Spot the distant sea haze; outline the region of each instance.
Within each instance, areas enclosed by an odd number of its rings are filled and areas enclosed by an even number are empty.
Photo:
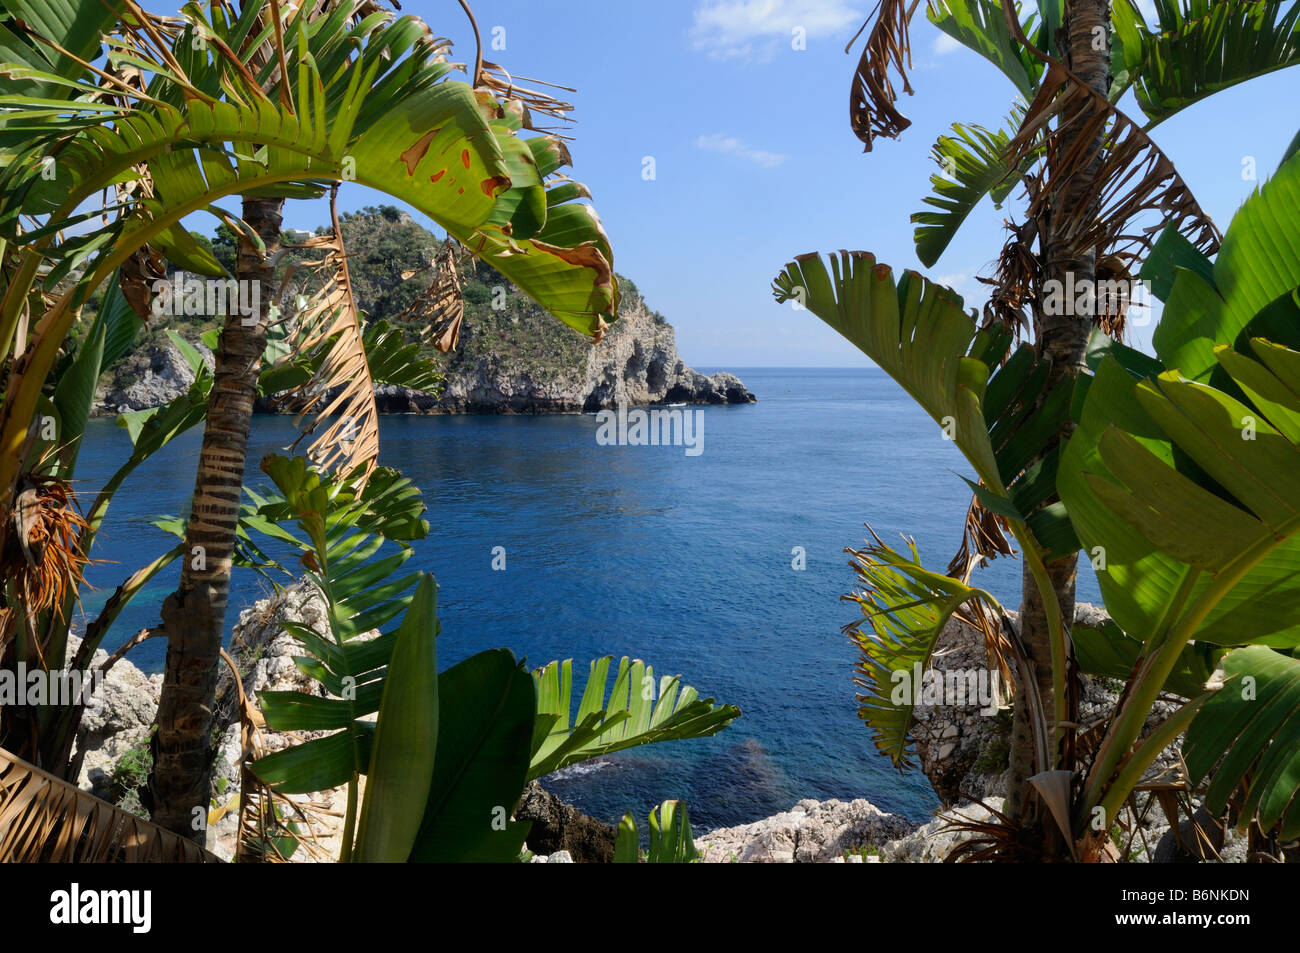
[[[856,712],[853,649],[840,629],[858,613],[839,598],[855,586],[845,547],[862,544],[866,522],[888,543],[912,535],[928,567],[943,569],[959,545],[969,494],[966,463],[936,425],[879,369],[730,369],[760,398],[755,405],[686,407],[708,438],[695,456],[681,446],[600,443],[598,416],[387,416],[381,422],[381,462],[400,469],[423,490],[431,529],[407,567],[434,572],[439,582],[440,664],[445,667],[486,647],[506,646],[535,667],[555,658],[574,658],[575,676],[585,682],[587,661],[603,655],[643,657],[659,675],[679,673],[704,696],[740,706],[744,715],[715,738],[650,746],[552,777],[552,791],[610,822],[632,809],[639,817],[664,798],[684,798],[698,830],[747,822],[790,808],[801,798],[865,797],[882,809],[924,819],[937,802],[922,774],[899,775],[877,751]],[[183,512],[192,485],[200,433],[195,429],[137,471],[114,501],[97,544],[84,611],[92,617],[125,576],[175,543],[149,521]],[[126,434],[108,419],[90,423],[80,459],[78,492],[91,496],[130,453]],[[117,621],[104,644],[111,651],[142,627],[157,624],[160,602],[176,585],[176,568],[158,576]],[[259,416],[254,421],[246,482],[255,488],[270,482],[256,467],[265,452],[282,452],[295,436],[290,417]],[[999,559],[978,580],[1011,608],[1019,605],[1020,562]],[[228,621],[270,590],[264,579],[237,573]],[[152,639],[128,656],[145,670],[161,671],[165,646]],[[1100,602],[1094,576],[1081,570],[1079,600]]]

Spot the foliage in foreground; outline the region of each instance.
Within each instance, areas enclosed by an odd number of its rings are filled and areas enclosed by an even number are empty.
[[[553,662],[531,673],[506,649],[487,650],[439,673],[437,662],[436,584],[428,574],[399,572],[411,553],[409,542],[427,533],[419,493],[409,482],[381,468],[358,490],[357,479],[324,477],[301,458],[269,457],[262,466],[276,483],[279,498],[261,497],[245,508],[244,527],[294,546],[326,601],[329,632],[287,625],[306,651],[295,663],[328,691],[328,698],[299,692],[263,692],[259,699],[267,726],[280,731],[325,731],[329,734],[263,757],[251,765],[268,797],[246,798],[241,807],[262,812],[256,823],[242,824],[241,857],[261,857],[288,833],[282,818],[264,808],[291,794],[308,794],[347,784],[349,795],[340,860],[513,861],[519,856],[528,827],[509,818],[529,781],[563,767],[650,742],[713,736],[741,714],[737,708],[701,698],[676,675],[655,682],[653,670],[640,661],[621,660],[610,694],[605,694],[611,658],[596,659],[572,720],[572,661]],[[366,779],[364,798],[359,797],[361,777]]]
[[[1078,652],[1058,617],[1059,658],[1099,663],[1094,675],[1128,671],[1120,709],[1087,732],[1093,742],[1079,746],[1077,770],[1040,728],[1038,773],[1031,781],[1049,805],[1076,859],[1095,859],[1106,851],[1106,831],[1154,758],[1184,731],[1190,785],[1209,779],[1209,807],[1220,814],[1232,805],[1240,828],[1255,823],[1284,842],[1300,835],[1300,707],[1296,698],[1300,590],[1300,341],[1300,156],[1292,155],[1237,213],[1213,264],[1172,228],[1166,231],[1144,271],[1166,303],[1152,359],[1099,335],[1090,354],[1091,374],[1080,377],[1070,400],[1076,429],[1047,474],[1036,474],[1033,487],[1051,477],[1081,547],[1104,556],[1097,575],[1115,626],[1105,631],[1109,643]],[[979,500],[1008,523],[1035,575],[1044,555],[1043,534],[1031,532],[1034,496],[1017,490],[1019,455],[997,446],[1008,362],[997,371],[1001,355],[954,294],[911,272],[898,279],[866,253],[841,253],[828,268],[818,256],[801,257],[776,279],[777,301],[798,297],[899,381],[953,438],[980,478]],[[910,710],[892,701],[886,670],[927,663],[937,633],[959,603],[991,598],[977,590],[956,591],[909,558],[878,543],[861,575],[872,591],[860,598],[876,634],[864,641],[864,717],[877,733],[877,741],[901,765]],[[1186,699],[1151,735],[1142,732],[1162,692]],[[1209,645],[1220,670],[1206,680],[1205,656],[1193,647]],[[1034,432],[1032,424],[1020,425],[1015,440]]]

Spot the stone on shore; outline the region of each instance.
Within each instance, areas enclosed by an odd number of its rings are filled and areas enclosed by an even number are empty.
[[[825,863],[866,848],[879,848],[891,840],[906,836],[916,825],[901,816],[884,812],[864,799],[817,801],[805,798],[790,810],[750,824],[717,830],[695,837],[702,861],[714,863]]]

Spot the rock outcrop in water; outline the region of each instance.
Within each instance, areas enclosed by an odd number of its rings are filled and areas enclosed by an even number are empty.
[[[661,315],[651,311],[629,281],[625,287],[620,316],[599,344],[589,345],[576,335],[567,360],[548,360],[545,350],[548,336],[537,325],[555,322],[535,307],[519,316],[518,324],[506,332],[474,325],[467,320],[460,351],[448,361],[444,394],[431,409],[435,412],[472,413],[514,413],[589,412],[622,404],[639,405],[661,403],[738,404],[755,402],[755,398],[732,373],[705,375],[687,366],[677,354],[674,329]],[[494,333],[504,336],[514,346],[482,348],[483,338]]]
[[[531,823],[526,842],[527,849],[539,856],[554,858],[558,854],[565,853],[573,862],[606,863],[613,861],[616,833],[615,827],[595,820],[544,789],[536,782],[531,782],[513,813],[516,820]]]
[[[377,403],[382,413],[438,414],[443,413],[523,414],[592,412],[598,409],[664,403],[709,404],[746,404],[757,400],[737,377],[728,373],[705,375],[687,366],[677,353],[674,328],[658,313],[650,310],[632,282],[625,280],[619,321],[614,322],[598,345],[563,325],[515,289],[489,285],[490,273],[476,287],[504,288],[499,310],[488,304],[468,306],[457,351],[437,358],[446,381],[439,396],[388,386],[376,387]],[[169,339],[158,337],[118,363],[100,382],[95,413],[105,416],[162,405],[186,391],[194,377],[187,363]],[[260,398],[255,408],[260,412],[278,412],[275,402]],[[198,348],[211,367],[211,354],[199,343]]]

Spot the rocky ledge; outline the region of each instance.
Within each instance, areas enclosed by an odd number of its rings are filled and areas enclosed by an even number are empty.
[[[971,705],[917,705],[912,733],[920,764],[941,804],[932,820],[919,827],[898,816],[882,812],[866,801],[802,801],[789,811],[749,824],[696,836],[704,860],[746,862],[833,862],[848,861],[925,863],[943,862],[956,846],[974,836],[967,825],[990,821],[1003,804],[1011,725],[1009,709],[992,714],[976,700]],[[1132,862],[1244,862],[1247,838],[1231,829],[1221,829],[1193,796],[1195,823],[1182,816],[1176,830],[1153,794],[1137,794],[1134,808],[1124,819],[1127,830],[1116,845],[1116,859]],[[986,665],[983,635],[955,619],[950,621],[937,642],[931,665],[938,672],[982,670]],[[1121,684],[1113,679],[1083,677],[1079,712],[1084,723],[1094,723],[1116,708]],[[1178,774],[1180,757],[1175,745],[1157,758],[1142,779],[1149,783],[1173,779]],[[1079,603],[1075,613],[1075,628],[1100,627],[1110,619],[1102,607]],[[1146,728],[1150,730],[1173,709],[1164,702]]]
[[[442,396],[428,412],[463,413],[577,413],[617,407],[666,403],[711,404],[746,404],[757,400],[738,378],[726,372],[707,376],[687,366],[677,353],[674,328],[659,314],[650,310],[637,292],[629,288],[624,295],[619,320],[611,325],[601,342],[572,352],[573,360],[559,361],[534,345],[544,339],[540,330],[530,334],[529,324],[554,320],[537,312],[523,317],[507,337],[511,348],[487,347],[468,320],[461,351],[452,356],[445,370],[446,382]]]
[[[591,345],[534,306],[524,308],[509,321],[498,319],[509,332],[479,325],[467,314],[458,351],[440,359],[445,382],[441,396],[385,385],[376,388],[377,405],[382,413],[423,414],[501,414],[580,413],[616,407],[676,403],[712,405],[755,403],[756,397],[731,373],[704,374],[686,365],[676,351],[674,328],[629,287],[621,307],[619,320],[613,323],[601,342]],[[169,340],[144,346],[124,359],[100,381],[94,414],[111,415],[163,405],[189,388],[194,376],[187,362]],[[260,397],[255,410],[265,413],[280,411],[273,401]],[[195,346],[211,368],[212,354],[199,342]]]
[[[820,802],[810,799],[801,801],[790,810],[747,825],[716,830],[696,837],[696,844],[703,862],[812,863],[838,862],[851,855],[877,856],[873,851],[912,832],[917,826],[901,816],[884,812],[862,798],[847,802],[836,800]]]
[[[140,789],[149,772],[148,743],[161,692],[162,675],[147,676],[125,658],[112,667],[101,689],[89,701],[77,739],[77,756],[81,759],[78,786],[127,809],[145,814]],[[262,691],[296,691],[325,695],[323,687],[300,670],[293,658],[305,654],[302,644],[283,627],[288,622],[321,630],[328,624],[324,601],[311,583],[298,582],[242,611],[232,633],[229,653],[239,667],[244,691],[253,700]],[[514,813],[516,819],[532,823],[526,846],[542,860],[554,862],[609,862],[613,856],[615,828],[586,816],[534,783],[527,789]],[[221,667],[213,733],[219,737],[215,754],[208,848],[221,857],[232,858],[237,844],[242,743],[238,707],[238,691],[228,666]],[[289,796],[301,806],[300,830],[308,843],[292,855],[293,862],[327,861],[339,856],[339,826],[346,807],[346,789],[341,787],[307,796]],[[326,732],[279,732],[263,728],[261,735],[264,752],[269,753],[323,736]],[[100,649],[92,664],[103,665],[108,655]]]
[[[1002,804],[1002,772],[1006,765],[1008,719],[982,714],[978,703],[970,706],[918,707],[915,735],[920,762],[942,803],[934,818],[922,826],[863,800],[802,800],[789,810],[751,823],[697,834],[696,843],[704,862],[728,863],[942,862],[970,833],[961,825],[990,820]],[[137,788],[147,772],[147,741],[157,706],[162,676],[146,676],[127,660],[119,661],[88,706],[77,741],[81,787],[137,811],[141,809]],[[285,621],[319,628],[325,624],[324,603],[311,585],[301,582],[241,612],[229,652],[238,664],[246,694],[289,690],[323,692],[293,661],[303,648],[284,628]],[[527,842],[536,862],[609,862],[613,853],[615,828],[586,816],[535,784],[530,786],[513,814],[534,824]],[[233,854],[237,825],[240,741],[234,678],[223,668],[216,712],[220,740],[214,769],[213,820],[208,846],[224,857]],[[1153,797],[1148,797],[1129,820],[1129,833],[1117,847],[1123,859],[1133,862],[1189,860],[1195,837],[1189,821],[1174,830]],[[337,818],[342,816],[346,793],[342,788],[311,796],[317,851],[299,850],[295,861],[337,857]],[[940,670],[979,668],[984,664],[982,636],[960,623],[951,622],[939,640],[933,666]],[[1244,861],[1245,839],[1232,831],[1220,831],[1202,809],[1196,821],[1212,840],[1216,856],[1195,859]],[[1092,721],[1117,704],[1117,682],[1086,678],[1080,702],[1084,717]],[[262,741],[269,752],[312,738],[313,733],[282,734],[265,730]],[[1099,625],[1107,619],[1102,610],[1082,604],[1076,610],[1076,626]],[[1177,754],[1171,750],[1151,767],[1148,781],[1176,768]],[[107,657],[100,651],[93,661],[98,666]]]

